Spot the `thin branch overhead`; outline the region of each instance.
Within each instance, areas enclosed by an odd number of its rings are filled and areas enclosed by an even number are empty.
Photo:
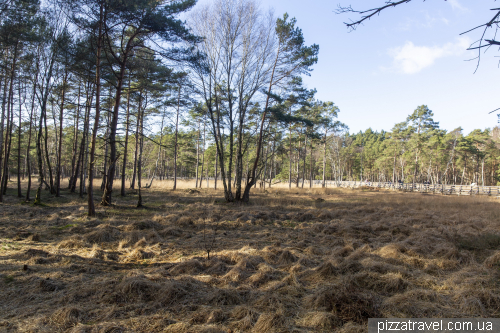
[[[344,22],[349,29],[355,30],[357,26],[376,15],[381,14],[379,13],[388,8],[398,6],[398,5],[411,2],[413,0],[401,0],[399,1],[385,1],[385,5],[378,7],[366,10],[360,11],[354,10],[350,5],[346,7],[339,5],[337,10],[335,12],[338,14],[350,12],[351,13],[357,13],[363,16],[359,19],[350,23]]]

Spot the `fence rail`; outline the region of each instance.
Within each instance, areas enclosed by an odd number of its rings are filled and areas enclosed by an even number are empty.
[[[456,185],[434,184],[408,183],[376,182],[344,181],[326,181],[326,187],[338,187],[353,188],[366,187],[381,188],[404,191],[405,192],[439,193],[447,195],[477,195],[500,196],[500,186],[490,186],[468,185]],[[312,184],[322,184],[322,181],[315,180]]]

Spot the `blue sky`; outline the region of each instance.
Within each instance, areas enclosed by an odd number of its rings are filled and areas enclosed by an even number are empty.
[[[500,85],[495,78],[500,74],[499,61],[500,52],[496,49],[491,49],[486,52],[475,75],[477,61],[466,61],[476,56],[478,52],[466,51],[467,47],[480,36],[480,30],[462,36],[458,34],[491,20],[494,14],[490,9],[499,7],[494,0],[441,0],[425,1],[415,0],[411,3],[388,9],[350,33],[343,23],[358,16],[352,13],[334,14],[338,4],[351,5],[356,9],[367,9],[384,3],[384,0],[338,0],[334,1],[312,0],[307,2],[302,0],[268,0],[260,2],[263,9],[273,8],[277,17],[286,12],[297,19],[297,26],[301,28],[307,44],[317,43],[320,47],[319,60],[310,77],[305,79],[307,86],[318,90],[317,98],[324,101],[333,101],[340,109],[339,119],[349,126],[351,134],[370,127],[374,130],[390,130],[395,123],[403,121],[419,105],[426,104],[435,114],[434,120],[440,122],[440,128],[451,130],[461,126],[466,134],[476,128],[483,129],[497,125],[496,113],[488,114],[488,112],[500,107],[499,91]]]

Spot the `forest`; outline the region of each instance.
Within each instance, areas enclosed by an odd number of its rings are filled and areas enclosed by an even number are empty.
[[[0,0],[0,332],[130,333],[135,332],[219,333],[326,332],[348,333],[367,332],[368,318],[497,318],[500,314],[500,217],[495,192],[458,191],[412,191],[364,186],[341,188],[340,181],[358,181],[499,186],[500,127],[465,131],[460,127],[450,131],[439,127],[439,116],[426,103],[402,112],[390,131],[350,131],[336,102],[317,99],[318,91],[304,84],[320,58],[320,45],[307,43],[298,21],[286,13],[276,15],[253,0],[215,0],[198,3],[194,0]],[[338,11],[361,14],[361,20],[350,23],[352,28],[389,7],[410,2],[405,0],[362,12],[343,6]]]
[[[391,181],[497,185],[498,128],[473,131],[467,134],[459,128],[449,132],[441,129],[426,105],[418,106],[389,131],[350,133],[348,126],[337,120],[340,111],[334,102],[316,100],[316,90],[303,87],[301,75],[309,75],[318,57],[318,45],[306,46],[301,31],[287,15],[276,20],[267,14],[259,13],[252,3],[242,3],[230,9],[232,31],[217,30],[217,22],[206,17],[215,6],[199,9],[190,14],[187,24],[175,17],[190,9],[195,2],[186,1],[161,7],[156,2],[137,4],[63,1],[45,4],[25,0],[6,2],[2,8],[1,124],[0,128],[1,200],[8,187],[17,188],[17,196],[32,199],[31,188],[42,190],[42,183],[52,194],[59,195],[62,181],[67,178],[69,190],[93,198],[92,179],[102,179],[102,205],[110,204],[113,187],[124,197],[126,188],[150,187],[154,180],[173,179],[175,189],[177,177],[195,179],[195,187],[210,186],[224,188],[226,201],[248,201],[251,185],[264,187],[279,183],[304,187],[304,181],[349,180]],[[23,191],[20,184],[26,179],[29,187]],[[246,31],[243,26],[251,23],[252,28]],[[210,179],[209,185],[202,180]]]

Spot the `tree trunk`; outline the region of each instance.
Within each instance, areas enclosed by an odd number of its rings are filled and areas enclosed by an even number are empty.
[[[327,142],[327,130],[325,130],[324,145],[323,163],[323,167],[322,184],[322,188],[325,188],[326,184],[326,160]]]
[[[195,188],[198,188],[199,169],[199,152],[201,135],[200,130],[200,121],[198,121],[198,134],[196,152],[196,174],[195,172],[196,181]],[[201,188],[201,184],[200,182],[200,186]]]
[[[0,202],[4,200],[2,197],[6,192],[7,185],[8,179],[8,163],[10,155],[11,140],[12,136],[13,104],[13,86],[15,75],[15,68],[17,60],[18,41],[15,45],[10,75],[10,80],[8,98],[7,107],[8,111],[7,116],[7,125],[6,127],[7,131],[5,135],[5,142],[6,146],[4,150],[4,157],[3,174],[1,179],[0,194]]]
[[[108,113],[107,116],[106,128],[106,132],[104,138],[105,144],[104,142],[105,147],[103,163],[102,179],[101,184],[101,191],[105,191],[107,176],[107,167],[108,157],[109,137],[110,117],[110,113]]]
[[[63,81],[63,87],[61,100],[60,115],[59,120],[60,124],[59,133],[59,143],[57,160],[56,181],[56,197],[60,197],[60,193],[61,171],[61,160],[62,148],[63,120],[64,104],[65,100],[66,86],[68,74],[66,71],[65,74]]]
[[[3,163],[2,165],[3,158],[2,154],[4,143],[3,136],[4,138],[4,134],[5,112],[5,108],[7,101],[7,89],[6,89],[8,77],[6,74],[3,86],[2,111],[1,117],[0,120],[0,182],[1,182],[3,175]],[[0,186],[0,202],[4,201],[3,200],[3,194],[1,190],[1,183]],[[0,87],[1,85],[1,80],[0,82]]]
[[[131,88],[130,79],[129,77],[129,81],[127,93],[127,103],[126,120],[125,127],[126,125],[125,134],[125,139],[123,157],[122,173],[121,178],[121,195],[123,198],[126,194],[125,189],[126,165],[127,166],[128,143],[129,133],[129,129],[130,107],[130,96]]]
[[[21,116],[22,110],[21,105],[22,107],[21,98],[22,100],[21,93],[21,82],[19,82],[18,90],[19,100],[18,105],[19,103],[18,132],[18,141],[17,154],[18,152],[17,161],[17,187],[18,197],[22,199],[21,186]]]
[[[291,190],[292,178],[292,144],[291,127],[291,123],[289,126],[289,190]],[[290,117],[291,115],[291,107],[290,109]]]
[[[306,173],[306,166],[307,148],[307,131],[306,129],[305,138],[304,153],[303,164],[302,181],[301,189],[302,188],[304,188],[305,177]]]
[[[111,123],[110,128],[109,141],[110,149],[109,164],[109,168],[107,171],[106,184],[102,198],[101,205],[106,206],[111,205],[112,201],[112,190],[115,173],[116,163],[118,156],[117,157],[116,140],[116,134],[118,122],[119,114],[119,109],[121,97],[123,83],[125,75],[126,65],[128,53],[131,50],[127,47],[123,55],[124,59],[120,65],[120,72],[117,78],[117,83],[115,100]],[[133,38],[128,41],[130,42]]]
[[[32,169],[31,171],[30,150],[32,134],[32,129],[33,117],[35,106],[36,84],[38,80],[38,70],[37,70],[33,86],[33,93],[31,103],[31,107],[29,127],[28,137],[28,141],[26,151],[26,159],[28,183],[27,188],[26,196],[25,198],[26,202],[30,202],[31,181],[31,177]]]
[[[78,171],[75,172],[77,160],[78,144],[78,133],[80,113],[80,105],[81,89],[81,85],[79,85],[78,90],[77,105],[77,109],[76,118],[74,126],[73,145],[71,164],[71,172],[69,181],[68,186],[68,188],[71,192],[71,190],[73,186],[73,181],[75,181],[78,174]]]
[[[139,109],[140,135],[139,146],[139,154],[137,166],[137,170],[138,174],[137,178],[138,186],[138,200],[137,207],[142,207],[142,196],[141,191],[142,185],[141,187],[142,169],[142,164],[143,142],[143,125],[144,111],[140,111],[141,107]]]
[[[46,123],[46,114],[47,102],[49,91],[49,85],[52,75],[53,67],[55,60],[55,54],[51,59],[49,66],[48,72],[46,77],[45,88],[42,93],[42,100],[37,140],[37,157],[39,173],[39,186],[38,186],[34,203],[35,205],[41,204],[41,191],[44,181],[43,161],[42,150],[42,137],[44,120]]]
[[[313,159],[313,148],[312,141],[311,139],[310,160],[310,186],[308,187],[312,188],[313,176],[313,168],[314,164]]]
[[[102,43],[102,29],[104,13],[103,3],[101,1],[100,6],[99,23],[97,43],[96,68],[96,77],[95,81],[96,89],[96,107],[94,124],[93,128],[88,173],[89,180],[88,191],[88,212],[89,216],[94,217],[95,215],[95,208],[93,198],[93,186],[94,170],[95,158],[96,140],[100,116],[100,92],[101,88],[100,77],[100,62]]]
[[[215,160],[214,178],[214,188],[216,191],[217,187],[217,183],[218,167],[218,155],[219,155],[217,152]]]
[[[202,157],[202,161],[200,177],[200,188],[202,187],[203,173],[204,169],[204,165],[205,149],[205,129],[206,119],[204,119],[204,123],[203,140],[203,144]],[[207,189],[208,187],[208,177],[207,179]]]
[[[142,90],[139,95],[139,109],[137,115],[136,123],[135,140],[134,162],[132,179],[131,183],[130,188],[133,189],[135,188],[136,172],[137,168],[137,164],[139,145],[139,128],[140,112],[142,101]]]
[[[179,84],[178,95],[178,102],[176,116],[175,130],[174,147],[174,179],[173,190],[176,190],[177,180],[177,162],[178,142],[178,127],[180,108],[180,103],[181,87]]]
[[[93,97],[93,91],[91,91],[91,83],[89,82],[86,89],[86,100],[84,116],[84,124],[78,157],[78,160],[75,167],[74,175],[71,186],[70,191],[73,194],[76,190],[76,183],[79,176],[80,179],[79,194],[82,198],[84,193],[85,187],[85,166],[87,161],[88,153],[88,137],[89,127],[90,111],[92,103]]]

